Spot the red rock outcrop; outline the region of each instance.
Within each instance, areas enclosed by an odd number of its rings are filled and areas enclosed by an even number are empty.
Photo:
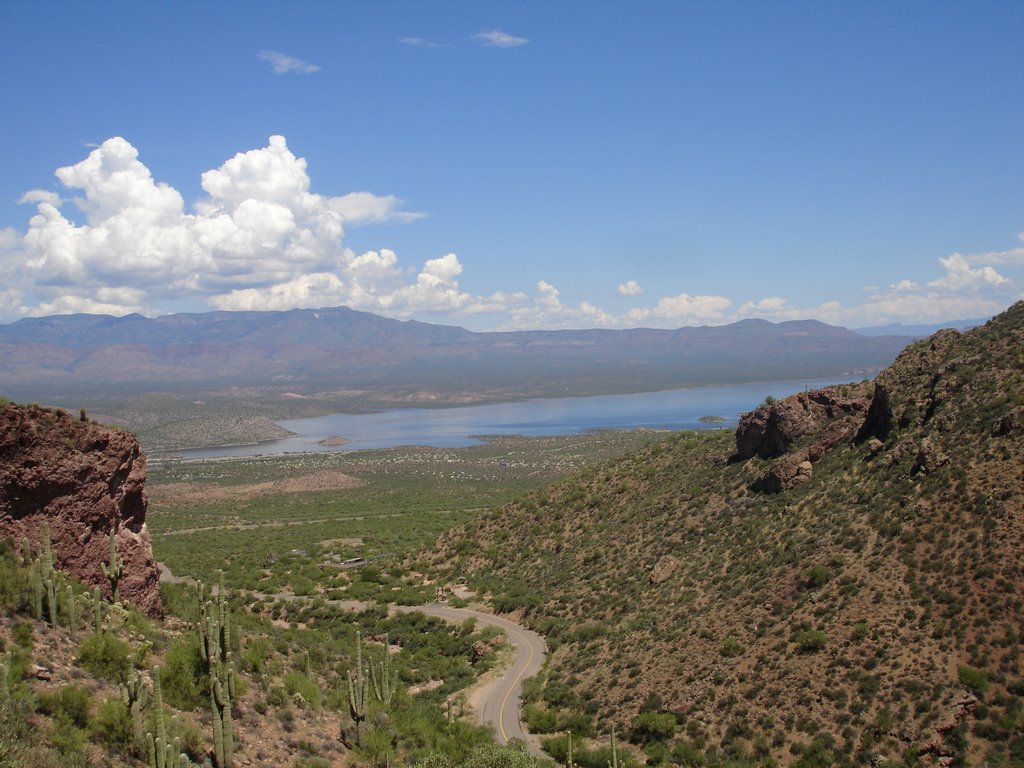
[[[847,434],[846,424],[841,429],[838,424],[854,418],[859,427],[870,405],[873,389],[870,385],[858,384],[811,390],[763,405],[741,417],[737,428],[735,460],[744,460],[756,456],[771,458],[781,455],[806,435],[822,433],[827,431]],[[823,434],[823,439],[832,436]]]
[[[811,390],[763,405],[741,417],[736,433],[736,451],[731,460],[741,461],[757,456],[765,459],[779,457],[764,475],[751,485],[755,490],[772,493],[783,491],[812,477],[814,464],[826,453],[841,442],[853,439],[864,422],[871,404],[874,387],[865,383]],[[802,442],[804,447],[794,450]]]
[[[99,425],[54,409],[9,404],[0,408],[0,537],[20,540],[26,536],[37,551],[41,543],[43,522],[49,525],[55,565],[86,585],[98,586],[109,599],[110,588],[99,565],[109,560],[109,534],[113,530],[118,557],[126,564],[118,589],[119,597],[153,618],[162,615],[158,569],[152,553],[151,539],[145,525],[147,498],[145,489],[146,461],[139,445],[132,434]]]

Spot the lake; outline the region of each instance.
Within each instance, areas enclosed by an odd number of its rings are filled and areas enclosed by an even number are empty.
[[[300,452],[343,451],[390,448],[405,444],[438,447],[465,447],[479,442],[475,437],[491,435],[543,436],[573,434],[589,430],[642,428],[668,430],[736,427],[739,415],[756,407],[769,395],[778,399],[800,391],[842,382],[831,380],[773,382],[683,389],[621,395],[530,400],[521,402],[428,409],[404,408],[365,414],[342,414],[277,422],[295,436],[253,445],[209,448],[181,451],[182,458],[271,455]],[[323,445],[319,442],[331,437],[347,438],[345,445]],[[725,422],[705,424],[698,419],[707,416],[723,417]]]

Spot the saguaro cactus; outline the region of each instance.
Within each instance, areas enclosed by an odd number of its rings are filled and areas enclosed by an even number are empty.
[[[48,523],[44,523],[42,527],[42,534],[43,538],[42,549],[40,557],[41,569],[41,576],[44,581],[48,578],[52,576],[54,569],[54,564],[51,544],[50,531]]]
[[[136,745],[141,748],[146,743],[144,724],[142,718],[142,711],[148,703],[148,690],[142,683],[137,673],[132,671],[125,683],[119,685],[121,699],[129,713],[132,721],[133,733]],[[159,718],[163,713],[158,713]]]
[[[124,571],[125,563],[117,557],[115,538],[115,531],[112,529],[109,536],[109,564],[100,562],[101,569],[111,588],[111,600],[118,603],[118,585]]]
[[[361,633],[357,632],[356,637],[356,644],[357,658],[355,670],[348,670],[348,682],[350,713],[356,729],[356,743],[361,747],[361,725],[366,720],[369,689],[369,680],[363,673],[362,660],[362,648]]]
[[[46,589],[48,612],[50,625],[56,627],[58,622],[58,611],[55,580],[52,574],[46,581]]]
[[[102,602],[99,588],[94,586],[93,593],[93,600],[92,615],[95,634],[100,634],[102,630]]]
[[[21,543],[21,565],[25,567],[29,566],[33,561],[30,543],[27,537],[23,537]]]
[[[397,687],[397,672],[393,672],[390,667],[390,647],[389,636],[385,634],[385,645],[383,661],[378,665],[369,665],[370,676],[374,692],[377,698],[385,707],[389,707],[394,697]]]
[[[34,618],[38,621],[42,621],[43,617],[43,598],[45,590],[41,573],[42,566],[40,561],[36,561],[32,567],[30,577],[30,587],[32,594],[32,606]]]
[[[66,614],[70,635],[72,641],[77,641],[78,613],[74,593],[71,585],[67,585],[65,592]]]
[[[174,768],[176,762],[180,766],[186,766],[190,764],[187,756],[181,752],[181,738],[176,735],[177,729],[177,717],[171,717],[169,729],[165,724],[160,678],[159,667],[154,667],[152,671],[154,692],[153,701],[155,712],[156,736],[151,731],[146,734],[150,768]]]
[[[204,601],[203,584],[199,584],[200,619],[199,626],[201,655],[208,667],[210,704],[213,723],[215,755],[218,768],[230,768],[233,758],[234,744],[232,700],[236,698],[234,665],[231,661],[230,640],[230,618],[223,572],[220,572],[216,605],[213,601]]]

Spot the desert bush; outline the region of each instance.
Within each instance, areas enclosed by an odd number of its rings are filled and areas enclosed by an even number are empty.
[[[824,632],[817,630],[801,630],[795,634],[794,640],[800,653],[813,653],[822,650],[825,646],[827,642],[827,637]]]
[[[176,708],[188,710],[197,708],[207,703],[206,684],[207,669],[201,655],[197,639],[186,635],[175,639],[167,650],[161,674],[162,693],[167,703]]]
[[[323,702],[323,695],[317,683],[306,675],[296,671],[290,671],[284,675],[283,682],[289,696],[294,702],[296,695],[301,696],[306,705],[314,709],[319,709]]]
[[[591,716],[588,714],[580,712],[569,711],[559,713],[557,720],[556,730],[561,731],[567,731],[572,733],[577,737],[588,737],[593,735],[593,726]]]
[[[96,715],[92,720],[89,726],[89,730],[92,736],[110,747],[122,752],[130,752],[133,746],[133,733],[131,719],[126,707],[118,697],[106,698],[99,706]]]
[[[677,723],[674,715],[667,713],[643,712],[634,718],[630,734],[630,740],[638,744],[647,744],[653,741],[664,741],[669,739],[674,735]]]
[[[110,632],[91,633],[82,640],[79,649],[79,661],[85,670],[94,676],[114,681],[125,679],[132,668],[132,650],[130,645]]]
[[[549,709],[544,709],[532,704],[527,704],[522,711],[528,728],[532,733],[543,734],[548,734],[556,731],[557,721],[557,716],[555,712]]]
[[[742,655],[744,651],[743,647],[734,636],[729,636],[724,640],[720,651],[721,655],[727,658],[733,658]]]
[[[831,578],[831,572],[824,566],[820,565],[816,565],[811,567],[804,572],[802,581],[804,586],[809,589],[817,589],[826,584]]]
[[[958,678],[961,683],[970,690],[979,696],[983,695],[988,685],[989,680],[988,671],[967,666],[961,666],[958,671]]]
[[[87,688],[73,684],[61,687],[51,692],[41,694],[38,699],[40,711],[51,716],[56,720],[63,721],[67,724],[76,728],[83,729],[88,727],[92,702],[91,694]]]

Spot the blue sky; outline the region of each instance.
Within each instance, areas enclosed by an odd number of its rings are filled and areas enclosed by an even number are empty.
[[[1017,2],[377,2],[6,2],[0,5],[0,74],[6,117],[0,128],[6,149],[0,181],[0,321],[76,310],[118,314],[335,305],[480,329],[702,325],[755,317],[779,320],[810,317],[849,326],[940,321],[993,314],[1024,295],[1024,4]]]

